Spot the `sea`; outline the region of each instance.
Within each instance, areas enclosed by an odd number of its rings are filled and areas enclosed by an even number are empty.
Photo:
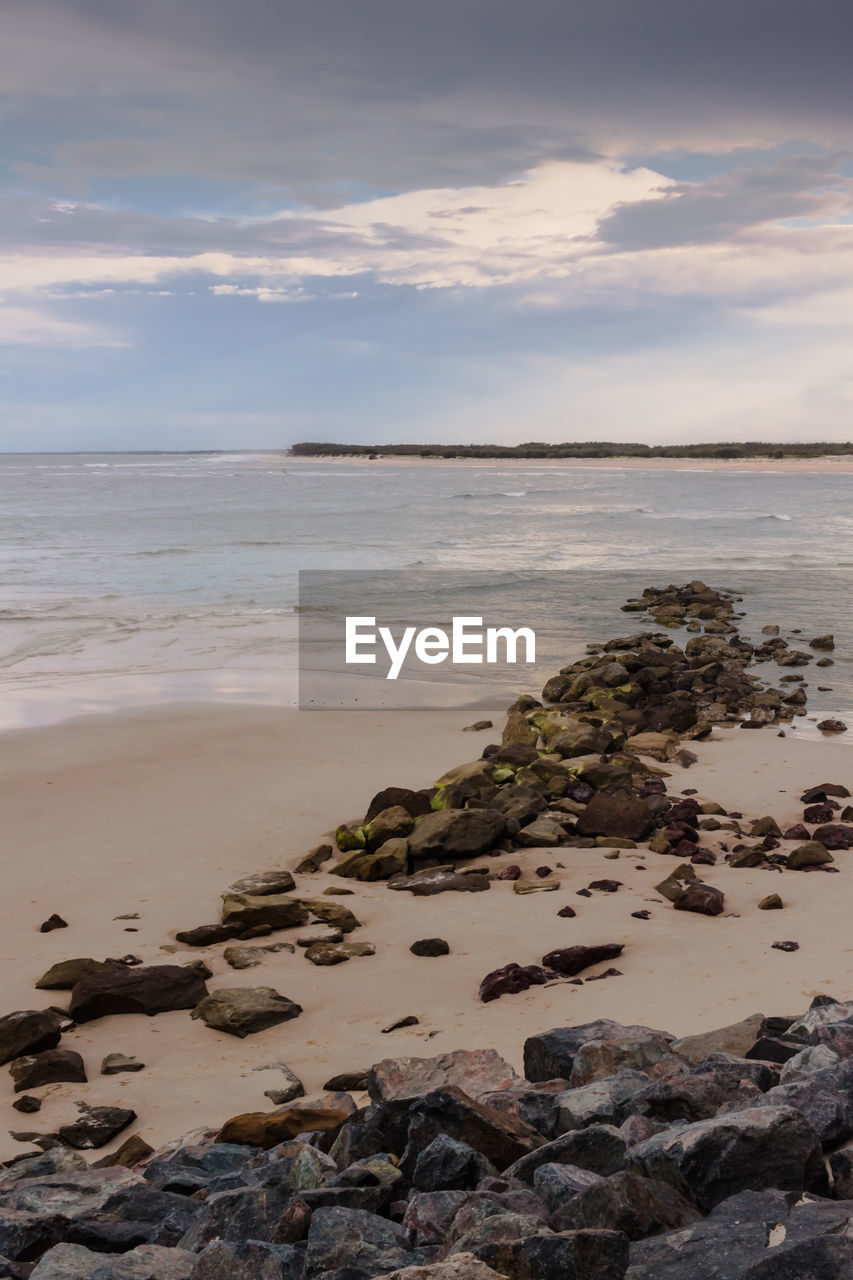
[[[326,661],[309,624],[324,611],[373,613],[385,606],[393,623],[438,621],[459,608],[495,623],[536,628],[537,665],[450,673],[431,694],[457,705],[538,690],[544,678],[581,653],[585,642],[633,633],[654,625],[619,606],[648,587],[698,578],[741,594],[744,633],[752,637],[774,622],[795,645],[827,631],[835,633],[834,667],[799,669],[810,685],[808,715],[795,722],[801,736],[817,735],[816,721],[828,716],[853,719],[853,476],[764,470],[637,469],[595,465],[552,466],[295,459],[278,453],[0,454],[0,729],[49,724],[76,716],[189,703],[294,706],[299,698],[300,656],[317,673]],[[388,681],[373,680],[374,697],[383,705]]]

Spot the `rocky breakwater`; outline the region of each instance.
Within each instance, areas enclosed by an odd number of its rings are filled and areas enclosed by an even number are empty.
[[[272,1113],[278,1123],[261,1130],[229,1122],[219,1130],[197,1130],[155,1151],[127,1149],[92,1164],[61,1142],[0,1167],[0,1275],[37,1280],[521,1280],[848,1280],[853,1268],[853,1004],[819,996],[799,1015],[753,1016],[740,1023],[679,1040],[672,1032],[603,1020],[536,1033],[523,1044],[523,1077],[491,1049],[462,1050],[431,1058],[389,1058],[369,1069],[363,1106],[346,1094],[291,1102]]]

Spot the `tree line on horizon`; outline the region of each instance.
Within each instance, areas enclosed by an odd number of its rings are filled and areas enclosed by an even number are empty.
[[[396,457],[455,459],[476,458],[515,459],[608,458],[614,457],[730,459],[764,457],[779,459],[787,457],[804,458],[853,453],[853,442],[840,443],[818,442],[807,443],[723,442],[652,446],[634,442],[589,441],[573,443],[528,442],[512,446],[491,444],[450,445],[446,444],[398,444],[370,445],[324,442],[301,442],[291,446],[289,453],[296,457],[328,457],[357,456],[371,458]]]

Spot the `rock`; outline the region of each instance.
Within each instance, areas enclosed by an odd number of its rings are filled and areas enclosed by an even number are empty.
[[[561,882],[553,880],[548,880],[545,882],[516,882],[513,886],[513,890],[514,894],[523,896],[528,894],[540,892],[551,892],[559,890]]]
[[[463,732],[477,732],[486,730],[494,727],[493,722],[490,720],[479,720],[469,725],[463,727]]]
[[[236,970],[256,967],[261,964],[265,956],[283,951],[294,952],[294,946],[289,943],[278,943],[262,947],[242,946],[233,946],[225,948],[223,952],[223,958],[229,966]]]
[[[649,1077],[642,1072],[628,1068],[618,1071],[611,1076],[572,1088],[558,1095],[558,1132],[562,1133],[594,1124],[619,1124],[625,1117],[632,1099],[649,1086]]]
[[[490,850],[503,833],[506,824],[503,815],[494,809],[441,810],[418,818],[409,838],[409,850],[413,858],[438,857],[443,860],[478,856]]]
[[[689,1060],[673,1052],[671,1037],[667,1034],[643,1028],[625,1028],[620,1032],[585,1041],[578,1049],[574,1059],[570,1079],[574,1088],[597,1081],[603,1081],[629,1068],[655,1079],[684,1071],[689,1068]]]
[[[113,1075],[125,1072],[137,1072],[145,1069],[145,1064],[132,1057],[119,1053],[110,1053],[102,1059],[101,1070],[101,1075]]]
[[[243,1038],[297,1017],[302,1013],[302,1007],[269,987],[220,989],[208,995],[195,1006],[191,1016],[204,1022],[206,1026]]]
[[[199,947],[207,947],[239,937],[244,927],[236,924],[228,925],[218,924],[202,925],[190,930],[177,932],[175,936],[177,941],[185,945]]]
[[[425,793],[406,788],[390,787],[384,789],[376,794],[371,801],[364,819],[365,824],[369,824],[377,815],[390,808],[401,807],[412,819],[431,813],[430,800]]]
[[[333,846],[329,844],[321,844],[304,857],[297,865],[295,869],[297,874],[313,873],[319,870],[320,866],[331,858],[333,854]]]
[[[367,882],[388,879],[392,876],[406,873],[408,865],[408,841],[404,839],[389,839],[372,853],[360,852],[351,854],[340,861],[332,870],[332,874]]]
[[[788,1060],[783,1066],[779,1076],[779,1084],[786,1084],[808,1075],[812,1075],[834,1066],[839,1062],[839,1055],[825,1045],[819,1044],[802,1049]]]
[[[57,929],[68,928],[68,923],[62,917],[55,913],[50,916],[40,925],[39,930],[42,933],[47,933]]]
[[[535,1234],[522,1238],[487,1243],[475,1250],[476,1255],[497,1268],[511,1280],[593,1280],[623,1280],[630,1256],[627,1237],[619,1232],[599,1230],[580,1230],[558,1234]]]
[[[577,912],[571,906],[567,905],[557,912],[557,916],[563,918],[576,918]]]
[[[515,842],[520,846],[526,848],[547,848],[559,846],[565,842],[566,834],[564,826],[554,818],[544,814],[522,827],[515,838]]]
[[[114,1152],[94,1163],[93,1168],[110,1167],[132,1168],[137,1164],[154,1154],[154,1149],[137,1134],[133,1134],[126,1139]]]
[[[823,865],[834,861],[833,857],[822,843],[813,840],[799,846],[789,853],[785,860],[785,864],[788,869],[799,870],[812,866]]]
[[[129,1109],[106,1106],[90,1106],[84,1103],[77,1103],[81,1116],[75,1123],[60,1127],[57,1134],[63,1142],[76,1149],[86,1149],[99,1148],[105,1145],[136,1119],[136,1113]]]
[[[300,1280],[303,1262],[302,1249],[291,1244],[273,1244],[258,1240],[229,1241],[213,1239],[198,1255],[192,1255],[195,1265],[188,1280],[245,1280],[291,1280]]]
[[[761,1034],[764,1022],[763,1014],[757,1013],[739,1022],[714,1030],[683,1038],[674,1042],[671,1049],[675,1052],[697,1064],[713,1054],[724,1053],[743,1057]]]
[[[17,1111],[26,1114],[31,1114],[40,1111],[42,1105],[41,1100],[31,1095],[24,1094],[12,1103],[12,1107]]]
[[[530,1127],[474,1100],[456,1086],[449,1085],[434,1090],[413,1101],[409,1109],[408,1149],[417,1153],[442,1133],[467,1144],[502,1169],[544,1144],[543,1138]]]
[[[703,883],[695,882],[687,885],[683,892],[675,902],[674,906],[676,910],[688,911],[713,916],[719,915],[724,911],[725,901],[723,892],[715,887]]]
[[[616,958],[621,955],[625,944],[603,944],[596,946],[576,946],[554,950],[541,958],[543,966],[565,977],[572,977],[593,965]]]
[[[590,1041],[616,1040],[630,1033],[661,1035],[666,1035],[641,1026],[625,1026],[608,1019],[601,1019],[593,1022],[576,1026],[556,1028],[530,1037],[524,1042],[524,1073],[527,1080],[535,1082],[571,1077],[575,1060],[582,1046]]]
[[[831,718],[818,722],[817,727],[820,731],[830,734],[841,734],[847,732],[848,727],[844,722],[839,719]]]
[[[812,836],[813,840],[820,842],[829,850],[846,850],[853,846],[853,828],[839,823],[831,823],[817,827]]]
[[[652,1181],[631,1172],[623,1171],[597,1181],[579,1192],[554,1212],[550,1221],[553,1230],[562,1232],[590,1228],[623,1232],[631,1241],[664,1231],[679,1229],[702,1220],[702,1215],[679,1191],[665,1183]]]
[[[816,650],[829,651],[834,650],[835,646],[834,638],[832,634],[827,634],[815,637],[809,641],[809,647]]]
[[[502,1276],[470,1253],[464,1252],[451,1256],[443,1261],[421,1266],[420,1265],[405,1267],[375,1278],[375,1280],[505,1280]]]
[[[799,950],[799,944],[794,941],[777,941],[772,943],[772,949],[776,949],[785,952],[794,952]]]
[[[784,905],[781,896],[777,893],[772,893],[761,899],[758,904],[758,909],[763,910],[770,910],[783,909]]]
[[[583,1129],[571,1131],[547,1143],[503,1171],[504,1179],[516,1178],[524,1182],[531,1182],[537,1170],[542,1166],[553,1163],[575,1166],[607,1177],[625,1167],[626,1141],[616,1129],[607,1125],[591,1125]]]
[[[14,1084],[15,1092],[38,1088],[44,1085],[63,1082],[86,1083],[87,1077],[83,1060],[79,1053],[72,1050],[54,1049],[31,1055],[26,1055],[13,1060],[9,1068]]]
[[[54,1049],[60,1040],[63,1018],[57,1011],[45,1010],[17,1011],[0,1017],[0,1065],[20,1057]]]
[[[820,1147],[812,1128],[798,1111],[786,1106],[759,1106],[690,1124],[674,1125],[632,1148],[626,1157],[629,1170],[672,1185],[706,1213],[730,1195],[742,1190],[759,1190],[769,1187],[801,1193],[815,1180],[822,1165]]]
[[[273,1112],[255,1112],[238,1115],[225,1122],[217,1137],[217,1142],[258,1147],[268,1150],[301,1134],[317,1131],[326,1132],[337,1128],[353,1114],[355,1107],[349,1095],[341,1094],[320,1101],[296,1102]]]
[[[386,808],[375,815],[371,821],[365,823],[364,828],[367,850],[374,853],[388,841],[407,838],[414,825],[414,819],[404,807],[396,805]]]
[[[358,943],[339,942],[341,943],[315,942],[304,951],[305,958],[317,966],[332,966],[344,962],[356,956],[369,956],[375,954],[375,945],[366,942]]]
[[[375,1214],[356,1209],[338,1208],[320,1208],[313,1215],[309,1231],[306,1258],[306,1280],[327,1276],[363,1280],[407,1265],[417,1260],[410,1255],[406,1234],[399,1226]]]
[[[488,876],[469,873],[460,873],[443,869],[439,867],[410,876],[396,876],[388,882],[388,889],[411,892],[415,896],[433,896],[447,891],[476,892],[489,890],[491,886]]]
[[[482,981],[479,988],[479,999],[486,1004],[507,994],[517,994],[526,990],[535,985],[543,985],[554,978],[554,973],[539,966],[521,966],[516,963],[509,963],[501,968],[491,971]]]
[[[521,1082],[512,1067],[493,1049],[455,1051],[430,1058],[387,1058],[373,1065],[368,1076],[368,1089],[373,1104],[415,1100],[435,1090],[455,1086],[472,1098],[478,1099],[489,1093],[509,1089]]]
[[[437,957],[449,954],[450,950],[449,944],[443,938],[426,938],[414,942],[410,947],[410,952],[414,955],[421,957]]]
[[[537,1194],[550,1212],[554,1212],[578,1193],[602,1181],[601,1175],[569,1164],[548,1163],[538,1166],[533,1175],[533,1184]]]
[[[190,1280],[191,1276],[197,1277],[195,1255],[185,1250],[144,1244],[119,1255],[98,1253],[78,1244],[60,1243],[48,1250],[42,1257],[31,1274],[34,1280]],[[215,1273],[210,1273],[209,1280],[216,1280]],[[232,1272],[230,1280],[236,1280]]]
[[[388,1034],[396,1030],[405,1028],[411,1026],[419,1025],[419,1018],[414,1015],[407,1015],[392,1022],[382,1029],[382,1034]]]
[[[356,1070],[342,1073],[331,1078],[323,1085],[324,1091],[335,1092],[363,1091],[367,1089],[369,1070]]]
[[[255,896],[264,896],[284,894],[292,891],[295,887],[295,882],[292,874],[286,870],[275,870],[271,871],[259,872],[234,882],[228,889],[228,894],[233,894]]]
[[[339,903],[330,902],[324,899],[303,900],[299,905],[304,907],[315,918],[347,934],[360,927],[360,922],[350,909]]]
[[[243,928],[265,924],[272,929],[285,929],[305,924],[309,917],[305,904],[284,894],[266,893],[262,894],[230,893],[223,896],[222,925],[234,925]]]
[[[72,989],[69,1013],[74,1021],[81,1023],[112,1014],[141,1013],[151,1016],[171,1010],[191,1009],[207,995],[206,984],[196,969],[180,966],[163,965],[159,966],[122,967],[82,978]]]
[[[444,1134],[440,1134],[417,1155],[411,1179],[411,1186],[419,1191],[460,1190],[474,1189],[482,1178],[497,1174],[497,1170],[484,1156],[467,1145]]]
[[[782,832],[778,824],[774,818],[770,816],[766,816],[758,819],[753,823],[750,832],[750,837],[755,838],[769,836],[781,838]]]
[[[303,1083],[291,1069],[282,1063],[276,1063],[254,1068],[254,1070],[275,1070],[281,1073],[282,1085],[276,1089],[268,1092],[265,1096],[275,1093],[275,1097],[271,1099],[276,1105],[282,1105],[295,1099],[304,1096],[305,1090]]]
[[[119,966],[114,962],[102,962],[89,958],[80,958],[59,962],[51,966],[35,984],[37,989],[71,989],[82,978],[94,974],[113,971]]]
[[[655,822],[647,801],[625,792],[604,791],[596,793],[578,819],[577,829],[580,834],[619,837],[635,840],[644,840]]]

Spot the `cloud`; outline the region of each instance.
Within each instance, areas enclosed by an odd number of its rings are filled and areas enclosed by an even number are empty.
[[[103,178],[196,174],[211,179],[271,184],[325,204],[349,184],[396,192],[418,185],[490,184],[548,161],[683,145],[712,149],[801,138],[853,140],[849,109],[847,52],[853,37],[853,11],[837,1],[812,9],[796,0],[718,0],[713,6],[674,0],[527,0],[433,0],[428,6],[389,0],[313,0],[308,4],[283,5],[264,0],[145,0],[6,0],[0,65],[0,108],[28,181],[73,184]]]
[[[0,346],[58,346],[76,348],[107,347],[117,348],[127,345],[126,341],[100,327],[72,319],[66,319],[44,308],[38,307],[7,305],[0,302]]]

